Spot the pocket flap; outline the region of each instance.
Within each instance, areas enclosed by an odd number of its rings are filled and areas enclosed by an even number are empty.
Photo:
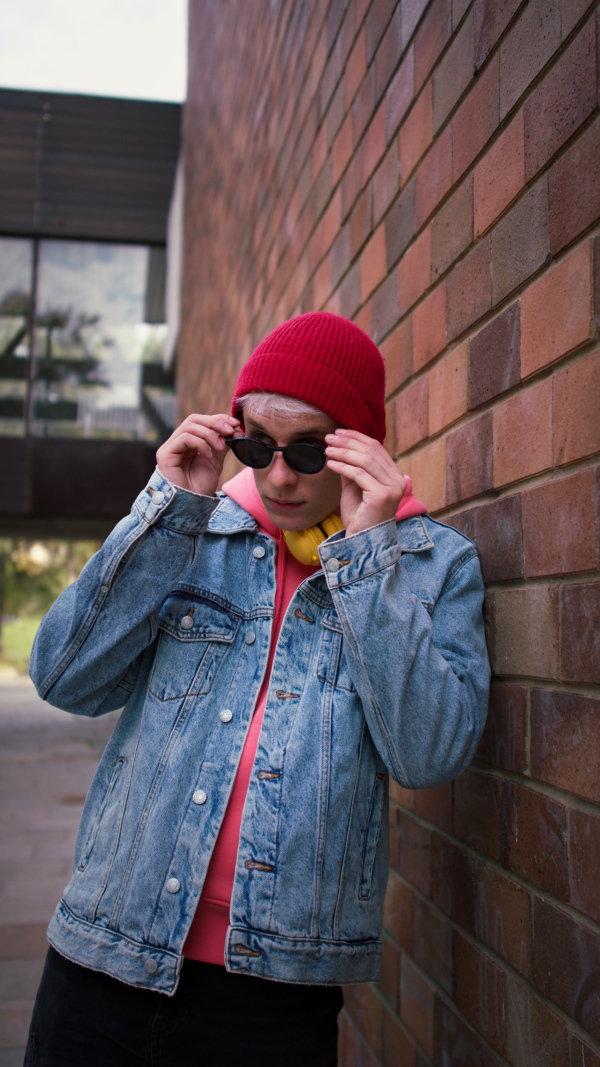
[[[233,642],[241,620],[207,598],[174,593],[167,598],[161,607],[158,618],[158,627],[167,632],[177,639],[183,641],[212,641]]]

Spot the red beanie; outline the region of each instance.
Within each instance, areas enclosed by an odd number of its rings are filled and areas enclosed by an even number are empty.
[[[328,312],[306,313],[284,322],[259,343],[240,373],[232,402],[232,415],[240,417],[238,398],[254,391],[278,393],[299,399],[320,409],[345,428],[357,430],[381,442],[385,439],[385,379],[384,364],[379,350],[366,333],[348,319]]]

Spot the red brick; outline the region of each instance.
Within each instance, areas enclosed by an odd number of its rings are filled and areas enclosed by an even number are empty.
[[[427,155],[421,163],[416,176],[416,215],[418,228],[422,225],[434,210],[450,189],[452,182],[452,131],[449,125],[433,143]],[[402,131],[400,142],[401,150],[401,165],[403,165],[402,152]]]
[[[482,1047],[479,1038],[463,1021],[455,1012],[451,1006],[438,999],[436,1006],[435,1033],[435,1061],[436,1067],[482,1067]]]
[[[453,423],[467,411],[468,346],[463,344],[458,346],[436,365],[429,373],[429,431],[432,436]]]
[[[383,927],[400,946],[412,955],[413,949],[413,911],[414,895],[412,891],[391,868],[389,875],[383,910]]]
[[[595,539],[596,511],[594,472],[589,469],[578,474],[547,483],[522,494],[525,570],[528,577],[576,572],[596,568],[596,552]]]
[[[401,8],[399,3],[395,9],[380,42],[374,58],[376,78],[376,98],[379,100],[386,87],[402,53]]]
[[[536,371],[580,346],[590,338],[593,329],[592,308],[592,284],[591,241],[578,248],[536,281],[523,293],[521,302],[522,316],[522,372],[524,377]]]
[[[450,782],[439,786],[415,790],[415,812],[427,821],[448,832],[452,831],[452,786]]]
[[[397,827],[398,870],[404,879],[426,896],[429,896],[431,877],[431,832],[399,809]]]
[[[409,811],[414,811],[416,804],[416,791],[399,785],[394,779],[390,778],[389,782],[390,800],[397,805]]]
[[[383,1022],[383,1067],[416,1067],[416,1049],[415,1044],[399,1020],[390,1011],[384,1011]]]
[[[569,895],[566,809],[563,805],[533,790],[524,788],[513,782],[506,782],[507,851],[506,867],[510,870],[559,899],[568,900]]]
[[[356,39],[348,59],[344,73],[344,100],[345,110],[348,111],[358,88],[364,77],[367,68],[365,27],[363,25]]]
[[[384,104],[382,103],[377,110],[367,128],[364,140],[362,158],[362,185],[365,185],[377,167],[385,152],[386,148]]]
[[[502,852],[501,830],[502,798],[502,781],[494,776],[473,771],[466,771],[454,783],[454,835],[477,851],[500,861]]]
[[[474,172],[474,222],[476,237],[485,232],[500,216],[524,187],[524,129],[523,110],[520,110],[509,125],[491,146],[477,165]]]
[[[448,993],[452,993],[452,928],[449,920],[427,902],[415,896],[414,905],[414,959],[424,971]]]
[[[446,347],[446,299],[445,284],[443,283],[427,296],[423,302],[416,307],[413,313],[413,357],[414,369],[418,370],[428,363]]]
[[[351,115],[348,113],[333,143],[331,151],[332,167],[332,181],[335,186],[346,168],[352,154],[353,143]]]
[[[477,868],[476,932],[479,939],[524,975],[530,978],[532,963],[532,910],[530,894],[523,887],[494,868],[482,863]]]
[[[489,713],[485,728],[477,750],[477,758],[498,768],[523,773],[527,770],[528,761],[527,754],[527,691],[524,686],[495,684],[491,686]]]
[[[413,481],[417,497],[425,501],[431,513],[443,508],[446,502],[445,478],[446,458],[446,441],[444,437],[411,454],[407,472]]]
[[[428,436],[428,381],[426,375],[411,385],[399,395],[396,401],[396,440],[399,454],[408,450]]]
[[[360,261],[361,265],[361,297],[364,302],[367,298],[386,276],[386,263],[385,230],[381,224],[371,238],[362,252]]]
[[[543,678],[558,678],[558,597],[556,588],[549,586],[532,586],[511,590],[498,589],[494,595],[495,669],[500,676],[515,675]]]
[[[351,108],[353,143],[356,146],[360,140],[372,116],[375,105],[375,72],[373,64],[368,70],[359,87]]]
[[[386,405],[386,436],[384,442],[384,446],[390,455],[395,458],[398,454],[395,433],[395,401],[390,404]]]
[[[572,43],[525,104],[525,177],[528,182],[551,158],[584,122],[597,106],[596,43],[595,20],[595,15],[586,24]]]
[[[548,197],[546,176],[542,176],[535,185],[526,192],[502,218],[492,232],[492,281],[493,301],[495,305],[537,271],[545,262],[549,253]]]
[[[396,137],[392,142],[381,164],[374,175],[373,184],[374,214],[374,223],[377,225],[393,200],[400,188],[400,170],[399,143]]]
[[[361,303],[361,291],[360,264],[358,261],[346,275],[341,286],[341,314],[345,317],[352,318],[359,307]]]
[[[398,0],[373,0],[369,8],[365,22],[367,42],[367,61],[370,63],[374,55],[393,11]]]
[[[600,923],[600,817],[572,809],[570,816],[569,840],[570,844],[570,879],[571,889],[570,900],[572,905]]]
[[[433,119],[434,132],[438,131],[473,78],[473,18],[470,14],[455,35],[448,49],[435,70],[433,77],[434,104]]]
[[[433,0],[417,32],[415,40],[415,89],[418,93],[450,37],[452,25],[452,8],[450,0]]]
[[[570,1067],[600,1067],[600,1054],[592,1050],[589,1045],[583,1043],[577,1035],[571,1033],[570,1038]]]
[[[347,986],[344,990],[344,997],[345,1007],[359,1031],[364,1037],[368,1045],[376,1057],[381,1058],[382,1050],[382,1037],[384,1005],[371,984],[356,984]]]
[[[474,59],[476,68],[481,67],[489,54],[505,30],[517,9],[521,4],[523,0],[476,0],[474,7],[474,36],[475,40]]]
[[[598,416],[597,400],[600,393],[600,351],[597,350],[563,370],[556,373],[554,377],[554,462],[560,464],[567,463],[600,450],[600,420]]]
[[[412,373],[412,353],[411,324],[410,319],[400,324],[386,339],[381,345],[380,349],[384,360],[386,372],[386,396],[388,396],[407,380]]]
[[[448,505],[469,499],[491,488],[493,483],[492,413],[489,412],[452,432],[447,439],[446,468],[446,496]]]
[[[470,244],[473,237],[473,178],[469,176],[443,206],[433,219],[432,226],[432,276],[436,277],[444,273],[447,269]]]
[[[521,497],[517,494],[452,516],[451,524],[459,529],[477,545],[484,582],[496,582],[523,577],[523,550]],[[430,375],[430,393],[431,395],[433,371]]]
[[[400,129],[400,155],[402,178],[404,184],[431,143],[433,135],[432,116],[433,110],[432,82],[428,81],[418,97]]]
[[[390,270],[395,264],[408,246],[414,235],[416,228],[415,205],[415,184],[411,182],[403,191],[399,198],[391,208],[385,219],[386,247],[386,255],[387,269]]]
[[[456,931],[454,935],[454,996],[457,1007],[485,1038],[500,1052],[504,1052],[505,1040],[504,1025],[506,974],[500,967]]]
[[[489,236],[478,242],[465,258],[456,265],[448,279],[448,337],[451,341],[476,322],[491,306],[490,241]]]
[[[370,336],[371,332],[371,303],[370,300],[367,304],[363,305],[358,313],[354,317],[353,321]]]
[[[598,981],[600,970],[600,935],[579,924],[571,917],[539,897],[534,904],[534,983],[538,989],[579,1023],[597,1042],[600,1038],[600,987]]]
[[[401,969],[401,1019],[428,1056],[433,1057],[434,1017],[435,994],[432,985],[421,974],[407,956],[403,954]],[[392,1066],[397,1067],[398,1059]]]
[[[506,1053],[513,1067],[529,1067],[537,1062],[543,1062],[554,1067],[569,1067],[569,1055],[567,1043],[567,1029],[563,1019],[525,986],[512,978],[508,979],[506,1005],[507,1010],[506,1029]]]
[[[373,202],[372,187],[369,185],[360,196],[357,201],[350,217],[350,256],[354,259],[372,232],[373,220]]]
[[[600,118],[586,130],[554,165],[549,173],[550,230],[551,252],[555,255],[589,227],[595,223],[600,215]]]
[[[379,987],[382,994],[395,1012],[399,1013],[399,998],[400,964],[401,956],[400,951],[388,936],[384,934],[382,940],[382,969]]]
[[[600,618],[600,582],[563,586],[561,590],[561,676],[564,680],[594,683],[600,683],[600,628],[597,623]]]
[[[499,64],[497,55],[475,82],[469,93],[454,116],[452,124],[453,132],[453,181],[457,180],[478,156],[493,134],[499,123]]]
[[[494,409],[494,486],[511,483],[552,466],[552,381],[546,380],[523,390]]]
[[[332,291],[332,286],[331,260],[328,255],[323,261],[313,277],[313,298],[315,310],[321,309],[327,301]]]
[[[561,21],[559,4],[545,0],[532,0],[523,7],[522,13],[504,40],[500,49],[501,81],[500,109],[502,118],[506,115],[545,65],[559,46],[561,41]]]
[[[385,101],[385,128],[387,144],[391,141],[412,103],[414,94],[414,50],[412,46],[404,58],[392,80],[386,94]]]
[[[345,220],[354,206],[361,190],[362,172],[362,154],[363,144],[361,143],[351,156],[350,161],[342,178],[340,187],[342,196],[342,216]],[[349,120],[347,116],[345,123]]]
[[[520,381],[520,326],[519,303],[515,302],[489,323],[471,340],[470,348],[469,397],[469,410],[476,408],[511,388]]]
[[[431,273],[431,230],[427,227],[407,250],[401,260],[399,266],[399,292],[401,312],[404,314],[429,288]]]
[[[475,890],[473,872],[470,860],[465,851],[449,840],[433,833],[432,838],[432,871],[431,894],[433,903],[452,920],[473,934],[475,926]]]

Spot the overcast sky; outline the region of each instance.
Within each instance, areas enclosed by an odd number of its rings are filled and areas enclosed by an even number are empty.
[[[0,87],[68,92],[181,102],[185,98],[187,43],[187,0],[0,0]]]

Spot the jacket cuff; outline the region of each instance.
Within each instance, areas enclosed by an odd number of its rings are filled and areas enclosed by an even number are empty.
[[[176,486],[161,474],[157,467],[145,488],[136,499],[134,507],[144,521],[150,525],[156,524],[180,533],[193,534],[200,534],[205,532],[209,519],[219,500],[217,496],[205,496],[191,492]]]
[[[395,564],[401,556],[401,550],[398,540],[396,519],[391,519],[348,537],[341,531],[319,545],[319,553],[325,576],[330,589],[340,588]]]

